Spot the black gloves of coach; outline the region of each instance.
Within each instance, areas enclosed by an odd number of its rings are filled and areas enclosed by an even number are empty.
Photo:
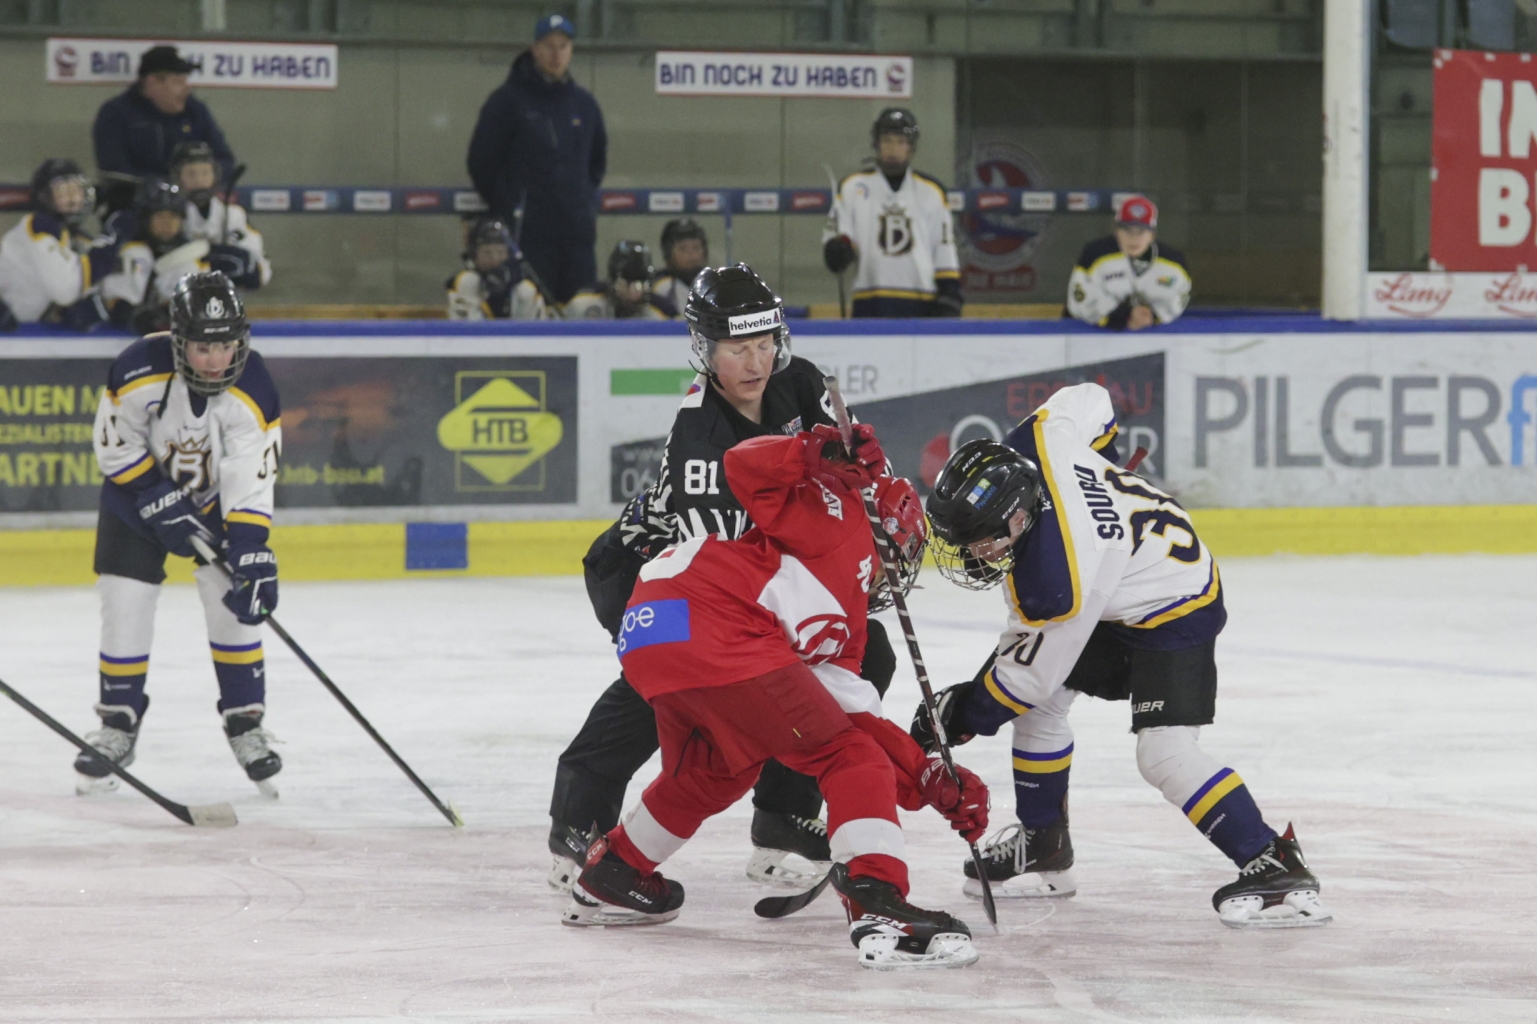
[[[941,725],[951,746],[960,746],[974,738],[974,733],[958,730],[956,721],[959,703],[967,689],[974,684],[969,681],[945,688],[935,695],[935,703]],[[925,704],[920,704],[917,708],[909,734],[925,752],[934,753],[939,749],[939,744],[932,728]]]
[[[250,541],[235,541],[228,546],[227,559],[232,574],[230,591],[224,595],[223,602],[242,624],[259,625],[278,605],[278,569],[276,557],[266,544]]]
[[[195,551],[190,542],[192,535],[212,536],[198,517],[196,508],[190,499],[182,490],[169,480],[163,479],[147,487],[136,496],[137,508],[140,519],[153,533],[155,537],[170,553],[182,557],[194,557]]]
[[[847,236],[839,235],[827,241],[824,245],[823,255],[825,264],[830,271],[835,274],[840,274],[857,260],[857,254],[852,242]]]

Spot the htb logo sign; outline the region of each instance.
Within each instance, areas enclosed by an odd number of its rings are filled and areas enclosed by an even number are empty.
[[[455,489],[461,491],[510,490],[541,490],[545,489],[544,457],[559,444],[565,432],[560,417],[546,408],[546,379],[543,371],[462,371],[456,374],[455,397],[459,404],[438,423],[437,434],[440,445],[456,454]],[[462,394],[479,383],[467,399]]]

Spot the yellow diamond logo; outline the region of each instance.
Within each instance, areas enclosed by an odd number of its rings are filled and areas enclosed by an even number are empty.
[[[459,460],[497,488],[514,486],[513,481],[555,448],[563,438],[563,424],[557,415],[544,409],[542,399],[534,397],[507,376],[495,376],[462,402],[439,422],[437,431],[440,444],[457,455]],[[529,374],[530,382],[542,392],[542,374]]]

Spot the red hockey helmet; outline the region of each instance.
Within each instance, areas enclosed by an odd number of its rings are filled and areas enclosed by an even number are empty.
[[[875,484],[875,502],[882,529],[896,558],[897,575],[903,597],[910,592],[920,571],[929,541],[928,525],[919,496],[909,479],[897,477],[881,477]],[[880,572],[870,589],[869,610],[876,613],[891,606],[892,600],[884,573]]]

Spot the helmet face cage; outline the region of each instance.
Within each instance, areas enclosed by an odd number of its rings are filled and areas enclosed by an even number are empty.
[[[205,142],[179,143],[173,151],[169,163],[170,181],[183,190],[187,200],[201,207],[209,202],[217,192],[221,178],[221,168],[209,144]],[[207,188],[189,189],[182,183],[181,174],[185,165],[207,163],[213,168],[212,182]]]
[[[1021,538],[1033,527],[1041,496],[1040,472],[1032,461],[998,442],[979,440],[966,443],[950,456],[937,478],[927,506],[934,532],[934,555],[937,568],[946,579],[967,589],[985,590],[1001,582],[1013,566],[1013,545],[1003,545],[1001,550],[984,559],[972,553],[972,544],[1009,538],[1012,518],[1021,511],[1026,515]]]
[[[908,481],[887,477],[878,482],[875,489],[877,507],[886,544],[881,547],[894,558],[898,587],[902,596],[906,597],[916,584],[930,540],[928,525],[916,492]],[[868,595],[868,612],[873,613],[885,610],[894,603],[883,565],[877,572]]]
[[[998,556],[984,560],[972,555],[968,547],[949,542],[936,533],[932,539],[934,559],[937,569],[944,578],[966,589],[979,591],[990,589],[1000,583],[1011,571],[1014,560],[1013,547],[1009,546]]]
[[[704,248],[706,260],[708,259],[708,240],[703,227],[690,218],[680,218],[669,221],[664,227],[661,235],[660,244],[664,264],[669,267],[673,266],[672,250],[678,242],[689,239],[698,240]]]
[[[185,381],[190,392],[205,396],[213,396],[226,391],[238,381],[249,358],[249,329],[242,303],[231,282],[221,272],[189,274],[178,285],[171,302],[171,329],[173,354],[177,371]],[[229,365],[215,377],[206,376],[191,365],[187,352],[187,345],[200,343],[233,343],[235,348]]]
[[[624,240],[617,243],[608,260],[608,278],[611,284],[621,280],[643,285],[648,284],[654,276],[654,272],[648,247],[642,242],[631,240]]]
[[[47,160],[34,173],[32,184],[34,204],[41,209],[52,214],[71,227],[77,227],[89,217],[96,205],[96,195],[94,186],[75,162],[71,160]],[[82,202],[79,210],[67,213],[58,210],[53,193],[54,185],[62,183],[75,183],[81,188]]]

